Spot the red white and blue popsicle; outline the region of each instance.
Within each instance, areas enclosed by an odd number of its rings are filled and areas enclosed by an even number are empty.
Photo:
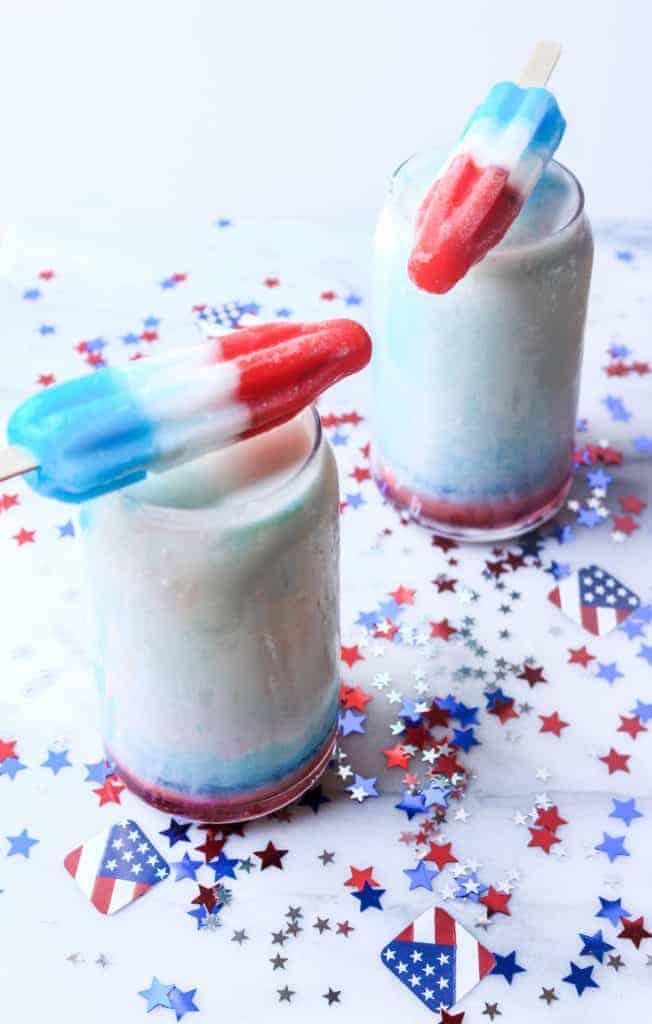
[[[422,290],[439,294],[447,292],[502,239],[531,193],[560,142],[565,129],[565,121],[553,95],[543,87],[559,58],[560,47],[555,43],[538,43],[518,85],[508,81],[495,85],[471,117],[462,135],[419,208],[416,219],[414,244],[408,263],[409,278]]]
[[[282,424],[314,401],[328,387],[368,364],[372,343],[363,326],[351,320],[337,319],[315,323],[267,324],[241,330],[171,354],[138,363],[127,370],[108,369],[55,386],[27,400],[12,414],[7,431],[14,461],[6,476],[29,470],[26,479],[39,493],[76,503],[142,480],[148,472],[163,470]]]

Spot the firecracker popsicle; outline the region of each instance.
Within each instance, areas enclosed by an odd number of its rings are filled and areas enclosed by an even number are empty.
[[[316,323],[271,324],[252,327],[167,355],[140,362],[128,370],[102,369],[94,374],[57,385],[27,400],[11,417],[7,431],[12,453],[17,449],[34,468],[25,478],[39,492],[68,502],[80,502],[141,480],[151,471],[163,470],[286,422],[337,381],[367,365],[372,350],[369,336],[361,325],[351,320],[338,319]]]
[[[422,290],[440,294],[448,291],[501,240],[531,193],[562,139],[566,124],[553,95],[543,87],[521,87],[511,82],[503,82],[494,86],[472,116],[442,170],[428,192],[417,213],[414,243],[408,265],[409,278]]]

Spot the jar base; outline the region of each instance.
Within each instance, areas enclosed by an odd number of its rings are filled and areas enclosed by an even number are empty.
[[[159,809],[189,819],[219,824],[225,824],[249,820],[264,816],[280,810],[297,799],[317,782],[327,768],[335,742],[337,728],[336,726],[314,756],[296,772],[277,784],[236,795],[209,797],[193,797],[150,783],[135,775],[116,758],[109,748],[105,747],[106,756],[116,767],[116,771],[130,790],[146,802]]]
[[[544,492],[539,498],[505,501],[498,506],[484,505],[463,506],[451,504],[449,513],[446,502],[431,500],[397,483],[392,474],[377,462],[373,467],[374,479],[382,495],[399,510],[408,512],[411,519],[434,532],[453,539],[474,543],[487,543],[509,540],[529,532],[553,518],[561,508],[570,490],[573,478],[571,472],[560,487]]]

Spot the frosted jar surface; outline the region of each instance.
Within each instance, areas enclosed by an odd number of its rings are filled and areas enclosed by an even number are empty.
[[[288,425],[89,504],[84,512],[84,535],[96,628],[96,661],[106,750],[132,787],[152,802],[194,816],[225,820],[266,812],[306,788],[328,757],[336,720],[339,652],[338,493],[335,460],[312,409]]]
[[[438,169],[439,155],[413,157],[397,170],[377,227],[375,251],[373,385],[373,465],[381,489],[398,504],[410,507],[416,516],[447,533],[472,539],[514,535],[553,515],[565,497],[570,481],[584,327],[592,263],[592,239],[579,184],[570,172],[553,161],[503,241],[446,295],[433,295],[420,290],[409,280],[406,270],[416,211]]]

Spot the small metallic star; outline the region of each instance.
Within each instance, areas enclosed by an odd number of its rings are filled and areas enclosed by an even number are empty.
[[[533,706],[526,702],[519,704],[519,712],[523,714],[527,714],[533,710]]]
[[[287,938],[286,933],[282,930],[276,932],[272,932],[272,944],[277,944],[283,946]]]
[[[282,989],[277,990],[279,997],[279,1002],[288,1001],[286,1002],[291,1003],[291,1000],[295,993],[294,991],[289,989],[287,985]]]
[[[238,869],[247,873],[250,873],[254,866],[254,865],[250,857],[247,857],[239,862]]]
[[[324,849],[322,853],[318,857],[322,862],[323,866],[334,862],[335,854],[334,852],[331,852]]]
[[[285,970],[285,964],[289,958],[283,957],[279,954],[276,954],[274,958],[270,958],[270,962],[273,966],[273,970],[281,969]]]
[[[322,996],[327,1000],[329,1006],[335,1003],[340,1003],[340,998],[341,990],[332,990],[329,986],[328,992]]]
[[[290,925],[288,925],[286,930],[289,935],[295,937],[303,930],[297,922],[293,921]]]
[[[498,1015],[502,1015],[497,1003],[491,1004],[485,1002],[485,1008],[482,1015],[487,1015],[493,1021],[494,1017]]]
[[[249,939],[244,929],[240,930],[234,930],[231,941],[236,942],[240,945]]]
[[[103,968],[110,966],[111,962],[109,957],[106,954],[100,953],[95,960],[95,963],[99,966]]]
[[[625,962],[624,962],[619,954],[615,955],[610,954],[608,958],[607,966],[614,968],[617,972],[620,968],[625,966]],[[652,959],[652,958],[648,957],[648,959]]]
[[[76,965],[81,963],[85,963],[85,959],[82,953],[78,952],[74,952],[66,956],[66,960]]]
[[[303,917],[301,907],[292,907],[291,904],[285,916],[289,918],[294,921]]]
[[[316,921],[312,927],[318,929],[321,935],[325,930],[330,930],[330,926],[328,918],[323,919],[318,916]]]
[[[558,1000],[559,997],[556,995],[554,987],[548,989],[544,987],[542,989],[542,994],[538,997],[546,1001],[547,1005],[551,1005],[552,1002]]]

